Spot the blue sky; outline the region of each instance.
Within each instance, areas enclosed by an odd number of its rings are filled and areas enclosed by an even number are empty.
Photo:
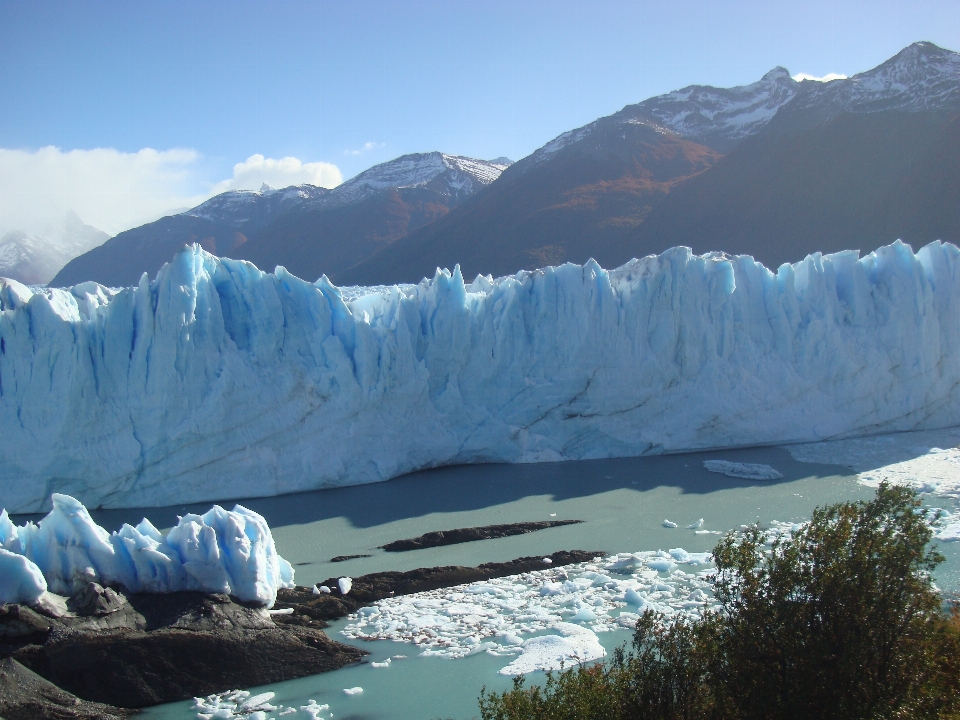
[[[230,187],[307,178],[329,185],[375,164],[408,152],[436,150],[484,158],[525,156],[556,135],[645,98],[693,83],[729,86],[753,82],[777,64],[795,73],[851,75],[874,66],[921,38],[960,51],[960,4],[956,0],[780,2],[674,0],[670,2],[603,0],[583,2],[412,0],[332,2],[27,2],[0,0],[0,154],[0,231],[28,222],[25,208],[44,207],[44,189],[54,177],[58,186],[50,211],[71,205],[85,219],[114,233],[133,222]]]

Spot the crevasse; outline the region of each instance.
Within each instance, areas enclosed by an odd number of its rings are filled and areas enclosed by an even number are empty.
[[[337,289],[325,279],[306,283],[280,268],[270,275],[245,262],[214,258],[196,246],[184,249],[151,281],[117,291],[86,282],[68,290],[33,290],[6,280],[0,286],[0,505],[12,512],[40,511],[51,492],[67,493],[94,507],[148,506],[260,495],[382,480],[416,469],[454,463],[550,461],[793,442],[960,424],[960,249],[936,241],[916,253],[899,241],[860,259],[854,251],[808,258],[773,272],[746,256],[698,255],[680,247],[606,271],[592,261],[464,283],[457,268],[414,286]]]

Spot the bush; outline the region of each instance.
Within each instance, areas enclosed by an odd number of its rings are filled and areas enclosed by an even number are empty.
[[[960,619],[955,609],[947,613],[930,576],[943,557],[929,547],[932,531],[919,513],[919,501],[911,491],[883,484],[871,502],[843,503],[816,510],[806,528],[767,547],[766,534],[758,527],[725,537],[715,548],[717,609],[694,622],[682,621],[670,624],[648,611],[638,622],[630,653],[618,649],[609,665],[572,668],[549,676],[545,687],[525,687],[524,678],[517,678],[513,689],[500,694],[481,693],[480,708],[483,720],[586,718],[646,718],[668,720],[722,718],[729,720],[778,719],[960,718]]]

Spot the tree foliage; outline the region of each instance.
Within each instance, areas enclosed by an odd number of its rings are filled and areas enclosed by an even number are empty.
[[[850,502],[817,509],[807,527],[770,543],[760,527],[724,537],[713,551],[717,570],[714,591],[719,607],[695,621],[672,621],[647,611],[638,622],[630,651],[619,649],[608,664],[573,668],[549,675],[545,687],[526,686],[522,677],[504,694],[480,694],[482,720],[523,720],[648,718],[660,720],[765,720],[911,718],[960,718],[960,618],[955,608],[947,612],[930,574],[943,559],[930,545],[932,534],[912,491],[883,484],[871,502]]]

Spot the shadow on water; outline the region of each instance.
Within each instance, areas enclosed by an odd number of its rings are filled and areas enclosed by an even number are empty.
[[[763,447],[668,455],[524,464],[493,464],[450,466],[411,473],[385,482],[325,489],[271,497],[221,500],[218,504],[231,508],[236,501],[264,516],[273,529],[341,517],[359,529],[431,514],[478,510],[534,496],[547,496],[555,500],[580,498],[626,488],[640,493],[666,486],[678,488],[681,493],[703,495],[735,488],[768,487],[807,478],[849,474],[848,468],[797,462],[781,447]],[[135,524],[145,515],[160,528],[176,524],[176,516],[190,512],[201,513],[209,509],[212,502],[167,507],[90,510],[95,520],[108,529],[118,528],[124,522]],[[784,478],[774,481],[751,481],[706,471],[702,461],[712,459],[772,465]],[[44,514],[17,516],[16,522],[41,518]]]

